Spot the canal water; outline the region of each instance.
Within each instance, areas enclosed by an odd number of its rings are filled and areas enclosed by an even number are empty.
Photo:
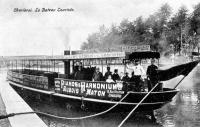
[[[133,127],[131,126],[140,127],[200,127],[200,66],[194,69],[185,79],[178,88],[180,91],[173,99],[173,101],[167,104],[162,108],[155,111],[156,122],[152,122],[150,119],[150,116],[146,116],[138,113],[133,115],[125,122],[124,127]],[[44,116],[39,117],[50,127],[115,127],[119,125],[122,120],[126,117],[127,113],[107,113],[107,114],[100,116],[82,120],[62,120]],[[70,117],[78,117],[93,114],[92,112],[70,110],[65,107],[59,107],[59,105],[53,104],[49,104],[36,100],[32,100],[28,98],[25,98],[28,104],[35,110],[50,113],[52,113],[56,115],[60,115]],[[166,82],[165,86],[172,88],[182,77],[177,78]],[[0,107],[1,111],[4,111],[2,107],[4,105],[0,102]],[[8,121],[3,121],[3,123],[9,125]],[[2,122],[0,121],[0,127]]]

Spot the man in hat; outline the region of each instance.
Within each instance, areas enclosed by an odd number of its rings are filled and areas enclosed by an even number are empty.
[[[75,80],[84,80],[84,73],[82,69],[82,66],[78,66],[78,70],[75,72],[74,77]]]
[[[112,74],[112,79],[116,82],[118,80],[120,80],[120,77],[118,73],[118,69],[115,69],[114,72],[113,76]]]
[[[109,75],[111,75],[112,78],[112,72],[110,71],[110,67],[108,65],[107,70],[107,71],[104,76],[104,79],[107,80]]]
[[[158,83],[157,72],[158,67],[155,65],[155,59],[151,59],[151,65],[149,65],[147,69],[147,73],[145,74],[147,74],[148,84],[148,90],[150,91],[154,86],[155,85]]]
[[[130,80],[130,77],[128,76],[128,72],[125,72],[125,74],[122,79],[122,81],[127,82],[131,81]]]
[[[103,80],[103,76],[102,73],[101,73],[99,68],[97,66],[96,70],[93,75],[92,80],[95,81],[102,81]]]

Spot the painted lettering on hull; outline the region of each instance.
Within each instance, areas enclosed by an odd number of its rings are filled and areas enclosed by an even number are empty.
[[[115,98],[120,98],[124,93],[123,89],[122,91],[123,86],[122,82],[114,83],[99,82],[85,81],[70,80],[62,79],[55,79],[55,87],[60,87],[61,91],[61,92],[66,93],[77,95],[85,96],[96,97],[104,98],[108,97]],[[60,82],[60,86],[59,84]],[[58,88],[57,90],[59,90]]]
[[[105,95],[105,91],[97,90],[87,89],[86,94],[86,95],[90,95],[95,96],[104,97]]]

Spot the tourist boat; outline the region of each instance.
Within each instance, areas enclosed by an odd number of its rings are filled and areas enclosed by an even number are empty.
[[[146,90],[139,92],[129,90],[129,84],[121,81],[117,81],[113,83],[108,83],[104,81],[92,81],[92,76],[96,67],[102,67],[101,71],[105,74],[104,68],[109,65],[112,68],[124,68],[123,71],[126,72],[126,65],[131,61],[136,60],[140,60],[141,64],[151,64],[147,61],[152,58],[157,59],[157,64],[159,64],[160,53],[148,51],[144,52],[134,52],[130,53],[124,52],[110,52],[75,54],[70,54],[70,51],[66,51],[65,55],[59,56],[48,56],[26,57],[14,57],[7,61],[12,61],[12,65],[10,62],[10,68],[7,74],[7,78],[10,85],[14,88],[20,93],[28,93],[32,96],[39,96],[39,98],[47,99],[52,100],[56,103],[64,104],[69,108],[80,108],[89,110],[94,111],[104,111],[115,105],[112,111],[125,112],[129,111],[133,108],[149,93],[145,100],[138,106],[137,111],[142,111],[146,112],[155,110],[160,108],[169,102],[171,102],[174,96],[177,94],[178,90],[174,88],[162,88],[157,91],[153,91],[150,93]],[[182,74],[186,76],[196,65],[196,63],[192,63],[184,64],[179,67],[179,66],[164,70],[159,71],[160,85],[162,82],[175,77]],[[81,64],[84,68],[83,70],[85,73],[84,80],[77,80],[73,79],[73,73],[76,69],[77,64]],[[63,64],[64,68],[64,75],[55,70],[62,70],[57,66]],[[45,71],[42,65],[47,65]],[[142,83],[146,88],[146,81]],[[184,70],[184,69],[189,67],[189,70]],[[175,72],[176,70],[181,73]]]

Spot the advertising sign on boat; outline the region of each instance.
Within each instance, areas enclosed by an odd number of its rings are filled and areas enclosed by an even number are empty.
[[[104,53],[94,53],[82,54],[72,55],[68,55],[64,56],[64,58],[69,59],[80,59],[95,58],[112,58],[125,57],[125,53],[123,52],[108,52]]]
[[[128,45],[130,46],[122,46],[122,51],[127,52],[139,52],[146,51],[150,51],[150,45],[142,45],[136,46],[132,46]]]
[[[55,79],[55,85],[57,92],[61,92],[65,94],[75,95],[82,96],[86,96],[98,98],[121,98],[124,93],[123,86],[122,82],[114,83],[99,82],[85,81],[73,80],[59,79]]]

